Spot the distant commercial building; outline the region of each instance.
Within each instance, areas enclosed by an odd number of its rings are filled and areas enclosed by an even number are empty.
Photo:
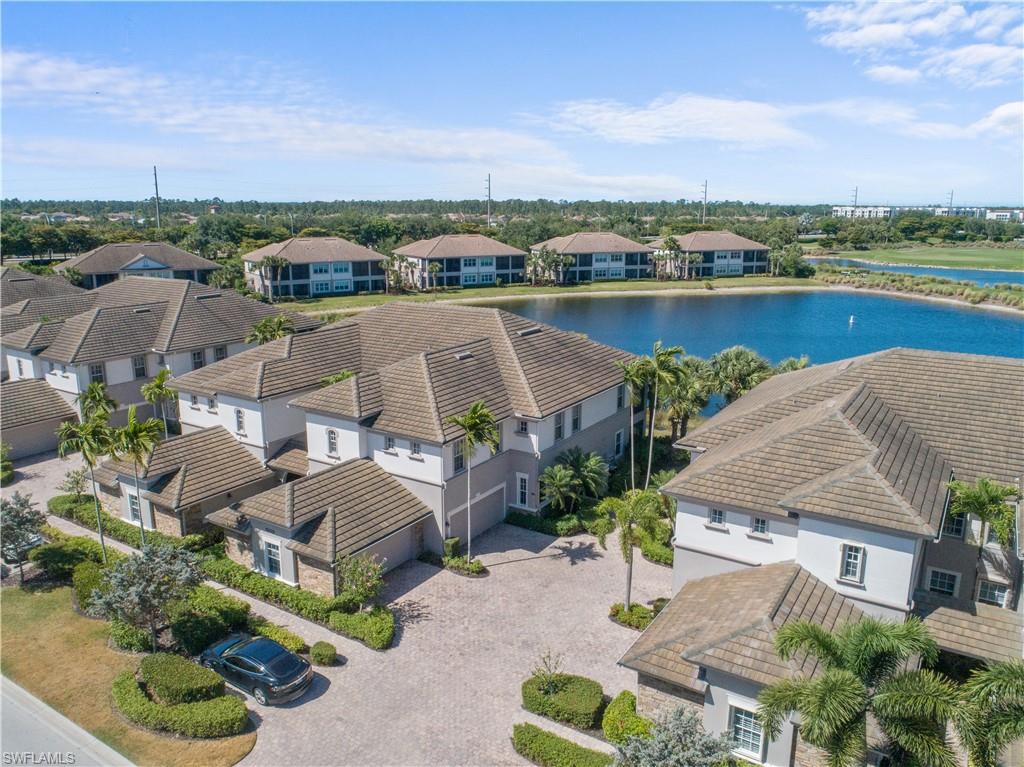
[[[410,258],[413,262],[413,280],[419,288],[424,289],[436,286],[479,286],[496,285],[499,278],[504,284],[524,282],[526,252],[480,234],[448,234],[408,244],[395,250],[395,255]],[[430,272],[430,264],[440,264],[440,271]]]
[[[1019,222],[1024,221],[1024,209],[991,209],[986,211],[985,218],[987,220],[1007,222]]]
[[[381,263],[384,255],[339,237],[296,237],[262,247],[243,256],[246,282],[252,289],[267,295],[272,286],[275,295],[302,297],[313,297],[385,290],[385,277]],[[289,263],[277,274],[265,274],[259,263],[269,255],[284,258]]]
[[[926,213],[937,216],[951,216],[981,218],[986,216],[986,209],[981,207],[916,206],[891,206],[848,205],[844,206],[832,206],[832,217],[876,219],[887,218],[904,213],[913,212]]]
[[[876,219],[890,218],[895,210],[890,206],[849,206],[832,206],[832,217],[851,218]]]

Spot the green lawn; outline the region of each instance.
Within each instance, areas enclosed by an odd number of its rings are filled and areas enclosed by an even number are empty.
[[[927,266],[992,269],[1024,270],[1024,249],[1006,249],[987,247],[913,247],[904,249],[873,250],[842,252],[839,256],[869,261]]]
[[[510,297],[528,297],[538,295],[563,294],[568,295],[620,291],[707,290],[703,280],[675,281],[635,280],[619,280],[579,285],[535,287],[528,285],[477,288],[398,295],[387,295],[379,294],[356,296],[337,296],[282,304],[283,307],[304,312],[353,311],[397,300],[422,302],[473,299],[486,299],[499,300]],[[812,279],[757,276],[718,278],[709,280],[715,289],[740,287],[787,286],[802,286],[818,284]]]

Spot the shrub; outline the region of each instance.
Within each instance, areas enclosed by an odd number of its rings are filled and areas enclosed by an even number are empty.
[[[513,747],[521,756],[542,767],[608,767],[614,760],[610,755],[586,748],[559,736],[528,723],[514,724],[513,733]]]
[[[555,519],[555,526],[556,534],[561,537],[574,535],[584,531],[584,524],[578,515],[570,514]]]
[[[624,744],[629,737],[650,737],[652,722],[636,714],[636,697],[631,691],[623,691],[611,701],[605,710],[602,720],[602,730],[607,740],[618,745]]]
[[[230,632],[228,626],[221,616],[215,613],[198,612],[190,608],[187,603],[179,603],[175,608],[169,611],[170,626],[174,639],[183,650],[190,655],[198,655],[205,649]]]
[[[314,664],[324,666],[329,666],[335,663],[337,656],[337,651],[334,645],[325,641],[319,641],[314,644],[310,650],[310,659]]]
[[[188,600],[188,604],[194,611],[199,612],[218,615],[230,629],[236,629],[244,627],[248,620],[251,608],[250,604],[235,597],[225,594],[210,586],[201,585],[196,588]]]
[[[476,575],[480,575],[487,572],[486,568],[479,559],[468,560],[465,556],[457,556],[453,557],[443,557],[442,561],[444,568],[467,574]]]
[[[93,591],[103,587],[103,569],[101,565],[91,560],[85,560],[75,566],[72,575],[72,587],[79,610],[86,610],[90,606]]]
[[[673,551],[671,547],[654,540],[646,536],[641,539],[640,546],[642,555],[648,560],[661,565],[669,566],[673,566],[674,556]]]
[[[560,535],[557,530],[555,520],[541,517],[537,515],[518,511],[509,511],[506,516],[504,521],[509,524],[517,526],[556,537]]]
[[[116,676],[112,685],[112,693],[115,704],[121,713],[133,723],[150,729],[166,731],[192,738],[209,738],[236,735],[244,730],[248,720],[248,712],[243,701],[239,698],[225,695],[208,700],[174,705],[161,705],[149,699],[129,670]]]
[[[149,650],[151,646],[151,639],[148,632],[119,620],[112,620],[109,625],[109,634],[114,645],[121,650],[132,652],[144,652]]]
[[[618,623],[639,630],[645,629],[652,621],[655,615],[654,611],[643,605],[636,603],[631,604],[629,611],[626,611],[623,603],[616,603],[611,606],[609,613],[610,617]]]
[[[599,726],[603,702],[603,692],[599,683],[585,677],[567,674],[558,674],[554,676],[555,691],[550,693],[544,692],[544,679],[538,675],[532,676],[523,682],[521,689],[523,706],[530,712],[543,715],[581,729],[593,729]]]
[[[443,542],[443,555],[446,557],[454,557],[458,556],[461,548],[461,541],[459,537],[448,537]]]
[[[290,651],[298,653],[306,650],[307,644],[301,637],[285,628],[269,621],[261,616],[250,615],[247,624],[248,631],[255,636],[262,636],[277,642]]]
[[[375,599],[383,586],[383,574],[385,561],[377,562],[375,558],[367,555],[338,556],[335,569],[338,590],[343,597],[358,605],[361,609],[364,604]]]
[[[344,635],[361,641],[372,648],[381,650],[389,647],[393,640],[395,628],[395,617],[391,610],[383,606],[375,606],[372,610],[350,614],[339,612],[331,613],[329,620],[330,628]]]
[[[77,565],[85,561],[102,563],[102,550],[99,542],[88,538],[73,536],[67,536],[62,539],[37,547],[29,553],[29,560],[37,564],[47,576],[56,580],[68,580]]]
[[[205,668],[180,656],[166,653],[154,653],[143,658],[140,665],[140,673],[147,687],[162,703],[170,705],[208,700],[224,694],[225,684],[223,678],[213,670]]]

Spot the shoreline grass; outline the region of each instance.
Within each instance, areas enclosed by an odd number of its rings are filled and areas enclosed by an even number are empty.
[[[1024,310],[1024,286],[1004,283],[991,286],[980,286],[968,281],[955,281],[950,279],[931,276],[910,275],[901,273],[848,268],[824,264],[818,266],[818,278],[825,283],[859,289],[863,289],[954,300],[972,305],[987,304],[1003,306],[1018,310]]]
[[[846,258],[884,264],[971,269],[982,269],[1016,271],[1024,271],[1024,248],[963,247],[921,246],[919,247],[829,251],[827,257]]]
[[[122,671],[134,671],[139,662],[137,656],[116,652],[107,643],[108,623],[81,616],[72,610],[70,587],[41,587],[25,589],[4,587],[0,609],[3,628],[0,672],[138,765],[230,767],[247,755],[255,744],[256,732],[210,740],[191,740],[158,735],[133,726],[114,711],[111,702],[111,682]]]

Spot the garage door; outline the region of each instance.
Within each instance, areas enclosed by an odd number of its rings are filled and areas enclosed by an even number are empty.
[[[474,499],[471,507],[472,517],[472,531],[474,539],[504,519],[506,508],[504,485],[500,485],[485,495],[479,496]],[[466,508],[463,508],[450,516],[449,536],[459,536],[465,543],[466,538],[467,522]]]
[[[424,522],[420,522],[405,528],[360,552],[375,557],[378,562],[385,561],[385,571],[392,569],[411,559],[415,558],[421,552]]]

